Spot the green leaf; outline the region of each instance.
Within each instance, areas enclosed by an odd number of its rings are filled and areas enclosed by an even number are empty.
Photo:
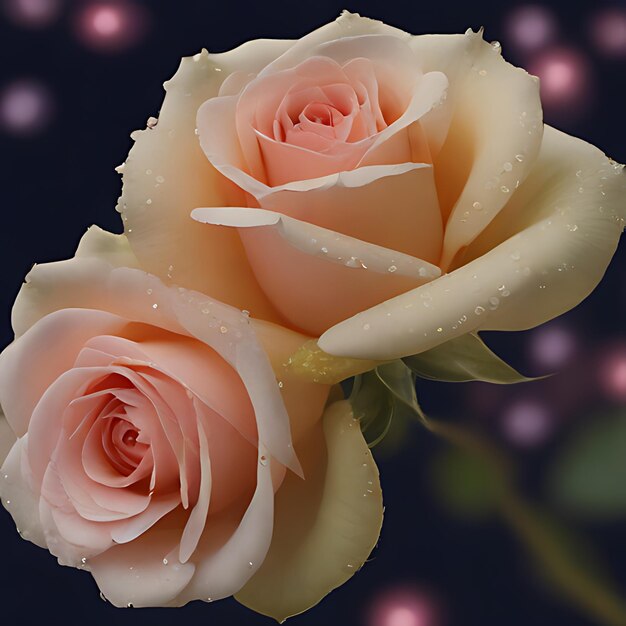
[[[482,381],[498,384],[509,384],[532,381],[538,379],[525,377],[493,353],[475,333],[470,333],[444,343],[430,350],[403,359],[407,366],[419,377],[438,381],[455,382]]]
[[[411,371],[401,360],[378,366],[378,367],[355,378],[354,385],[349,399],[352,405],[355,417],[360,420],[362,431],[369,446],[373,447],[383,440],[389,431],[393,420],[405,419],[421,413],[415,394],[415,378]]]
[[[555,502],[568,511],[590,519],[611,519],[626,517],[626,414],[623,410],[618,413],[593,417],[570,441],[552,468],[549,483],[549,491]]]

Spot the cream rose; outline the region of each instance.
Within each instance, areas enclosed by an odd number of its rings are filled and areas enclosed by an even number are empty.
[[[480,33],[414,36],[381,23],[345,12],[338,20],[296,41],[253,41],[224,54],[200,53],[184,60],[174,78],[166,84],[167,93],[157,124],[133,136],[136,142],[123,168],[123,191],[119,205],[132,248],[145,267],[162,278],[203,291],[265,318],[320,337],[319,346],[330,354],[388,360],[422,351],[468,332],[487,329],[510,330],[530,328],[564,312],[585,298],[599,281],[614,252],[623,227],[626,181],[622,169],[591,145],[543,125],[538,80],[503,60],[499,46],[484,42]]]
[[[197,292],[168,286],[139,267],[124,238],[92,228],[82,240],[74,260],[35,266],[18,296],[13,313],[16,340],[0,355],[0,400],[6,420],[0,416],[3,462],[0,479],[0,495],[23,537],[49,550],[63,564],[89,570],[106,598],[117,606],[178,606],[196,599],[211,601],[235,594],[241,603],[281,620],[308,608],[349,577],[363,564],[377,540],[383,516],[377,469],[346,401],[333,402],[322,416],[330,387],[298,381],[284,366],[286,359],[307,337],[253,318]]]

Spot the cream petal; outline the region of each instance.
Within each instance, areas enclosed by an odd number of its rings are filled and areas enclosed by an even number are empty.
[[[16,441],[5,460],[0,471],[0,495],[3,504],[12,517],[23,538],[28,540],[43,548],[47,547],[46,539],[41,524],[39,514],[39,497],[33,491],[27,478],[30,474],[26,458],[27,450],[28,434]]]
[[[159,607],[171,603],[188,584],[194,575],[195,567],[193,563],[180,563],[171,555],[179,538],[172,530],[155,528],[128,544],[113,547],[102,554],[90,560],[89,566],[98,586],[107,600],[117,607]]]
[[[257,483],[255,492],[241,521],[232,535],[217,551],[205,553],[201,544],[192,559],[196,566],[195,575],[186,588],[176,600],[178,606],[195,599],[210,599],[215,600],[230,596],[241,589],[260,567],[267,553],[272,537],[274,502],[274,489],[272,479],[271,464],[261,461],[268,452],[261,446],[259,450],[257,469]]]
[[[414,37],[410,44],[422,61],[425,71],[441,70],[447,74],[450,82],[447,104],[452,110],[448,142],[434,160],[435,170],[444,216],[448,216],[441,265],[444,269],[450,267],[455,255],[481,232],[506,204],[517,187],[528,175],[541,145],[543,126],[538,80],[521,69],[512,66],[503,59],[499,49],[482,40],[482,33],[469,32],[463,36],[430,36]],[[429,121],[426,117],[423,126],[428,133]]]
[[[203,229],[188,218],[190,210],[198,206],[225,204],[228,185],[204,156],[195,133],[196,113],[203,102],[216,95],[230,62],[239,57],[235,50],[230,57],[216,57],[205,52],[183,60],[177,74],[165,84],[167,92],[157,126],[132,134],[135,143],[122,169],[123,189],[118,205],[132,249],[143,268],[166,281],[211,294],[222,301],[246,308],[268,319],[277,318],[255,281],[236,233],[223,229]],[[270,44],[273,51],[283,50],[284,46]],[[259,50],[259,45],[253,45],[247,51]],[[206,271],[212,267],[219,267],[221,271]]]
[[[140,267],[137,259],[131,248],[126,236],[110,233],[93,224],[87,231],[80,241],[75,254],[76,257],[94,257],[105,260],[115,267],[125,267],[138,268]]]
[[[191,215],[197,220],[237,227],[247,248],[249,257],[261,284],[283,315],[296,326],[304,329],[313,335],[317,335],[339,321],[388,298],[440,276],[439,269],[423,260],[384,248],[272,212],[259,209],[229,208],[195,210]]]
[[[315,605],[329,592],[344,583],[363,566],[378,540],[383,518],[382,495],[377,468],[348,403],[343,401],[330,405],[324,416],[323,429],[317,428],[310,434],[300,453],[305,471],[305,481],[293,475],[288,475],[277,493],[274,532],[271,547],[261,568],[236,596],[237,600],[251,609],[274,618],[280,622]]]
[[[569,310],[586,297],[601,279],[618,243],[626,213],[625,201],[626,179],[622,166],[610,161],[598,149],[583,141],[547,127],[541,152],[530,175],[517,191],[509,206],[476,243],[468,264],[428,284],[361,313],[327,331],[319,340],[320,347],[331,354],[358,358],[391,359],[421,352],[460,335],[477,330],[519,330],[533,327]]]
[[[16,437],[8,422],[0,410],[0,465],[4,462],[16,441]]]
[[[251,323],[258,338],[268,355],[277,380],[278,385],[290,419],[292,437],[297,450],[297,442],[308,433],[313,425],[318,422],[323,411],[330,389],[330,385],[320,384],[311,384],[309,379],[303,376],[292,368],[289,363],[291,357],[304,345],[311,340],[306,336],[294,333],[285,333],[282,328],[274,324],[260,320],[251,319]]]
[[[344,10],[338,19],[321,27],[298,40],[285,52],[274,61],[266,66],[260,73],[261,76],[288,68],[296,65],[310,56],[313,50],[335,40],[366,35],[390,35],[408,41],[411,36],[405,32],[387,25],[380,21],[364,17]],[[361,48],[362,55],[367,56],[367,50]]]

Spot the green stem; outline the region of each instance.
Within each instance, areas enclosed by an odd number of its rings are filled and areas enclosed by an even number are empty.
[[[489,464],[501,479],[501,486],[497,495],[497,509],[504,520],[526,546],[562,594],[591,617],[608,626],[626,626],[626,605],[617,592],[611,591],[610,585],[598,581],[574,563],[566,549],[556,540],[552,530],[546,523],[538,507],[525,499],[515,486],[514,469],[508,459],[490,442],[460,427],[423,417],[421,422],[429,431],[465,451],[478,456]]]

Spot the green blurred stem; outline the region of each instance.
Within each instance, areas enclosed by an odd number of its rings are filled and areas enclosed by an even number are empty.
[[[572,604],[577,606],[594,619],[608,626],[626,626],[626,605],[617,592],[613,592],[606,582],[600,582],[573,561],[572,556],[562,544],[555,540],[554,532],[546,523],[546,518],[537,506],[526,500],[516,487],[513,466],[495,446],[474,433],[460,427],[422,416],[421,422],[429,431],[465,451],[478,456],[489,465],[499,478],[496,499],[498,512],[538,562],[557,588]]]

